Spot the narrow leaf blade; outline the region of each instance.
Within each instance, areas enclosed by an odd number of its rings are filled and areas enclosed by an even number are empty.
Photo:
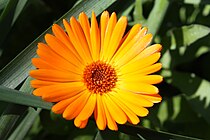
[[[34,95],[24,94],[23,92],[15,90],[2,86],[0,86],[0,101],[8,102],[17,104],[29,106],[34,107],[46,109],[50,110],[53,104],[48,102],[43,101],[40,97],[32,96]]]

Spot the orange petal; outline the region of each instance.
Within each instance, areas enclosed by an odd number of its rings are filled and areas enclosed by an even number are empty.
[[[82,121],[79,127],[79,128],[83,129],[81,128],[85,128],[88,122],[88,119],[87,119],[83,121]]]
[[[79,21],[82,28],[84,32],[88,45],[89,47],[91,45],[90,38],[90,25],[87,15],[83,12],[81,13],[80,13],[79,17]]]
[[[108,48],[112,33],[117,22],[117,17],[115,12],[112,13],[107,25],[104,39],[104,42],[102,42],[103,44],[103,48],[101,50],[101,57],[99,57],[105,61],[107,61],[108,54],[107,53],[109,48]]]
[[[152,85],[144,83],[135,83],[125,82],[121,82],[120,87],[122,89],[130,91],[137,93],[150,94],[157,94],[159,92],[158,88]]]
[[[31,80],[30,83],[33,88],[39,88],[44,86],[55,85],[53,84],[58,84],[58,82],[45,81],[41,80]]]
[[[106,104],[108,111],[109,109],[110,114],[113,118],[118,124],[125,124],[127,120],[127,118],[125,114],[119,107],[118,105],[117,107],[117,102],[113,101],[112,98],[110,98],[109,94],[105,94],[104,96],[104,100]]]
[[[75,119],[74,122],[75,126],[79,127],[81,122],[89,118],[92,114],[95,108],[96,102],[96,94],[91,94],[86,104],[82,110],[79,114]]]
[[[102,97],[101,100],[103,105],[106,118],[107,122],[107,125],[110,130],[114,130],[117,131],[118,129],[117,125],[115,121],[111,115],[109,110],[108,109],[106,104],[107,104],[105,99],[103,95],[103,99]]]
[[[133,93],[128,91],[122,90],[117,90],[117,93],[119,93],[115,95],[120,97],[118,98],[120,98],[125,102],[127,102],[133,104],[137,106],[149,107],[153,106],[153,102],[152,102],[141,96],[139,96],[143,94],[141,94]],[[151,96],[155,95],[153,94],[154,95],[149,95]]]
[[[107,58],[107,60],[110,60],[114,54],[117,49],[124,34],[127,24],[127,18],[124,16],[122,16],[118,21],[115,26],[110,39],[109,45],[106,47],[108,47],[108,51],[106,52]]]
[[[68,106],[65,110],[63,114],[63,117],[68,120],[70,120],[78,116],[79,114],[82,110],[86,104],[89,97],[90,97],[90,93],[87,93],[90,91],[84,91],[80,94],[82,95],[76,99],[70,104]]]
[[[145,108],[139,105],[137,106],[133,104],[126,102],[124,102],[127,107],[133,112],[137,115],[141,117],[144,117],[148,115],[149,111]]]
[[[30,74],[30,76],[39,80],[49,81],[58,82],[68,82],[77,81],[81,81],[82,77],[83,76],[70,72],[66,72],[55,70],[43,69],[39,69],[37,70],[31,70],[29,74]]]
[[[91,51],[92,57],[94,61],[95,61],[99,60],[100,52],[100,34],[97,21],[96,18],[96,16],[94,12],[92,12],[91,25],[90,34],[91,42],[91,46],[88,46],[92,49],[90,49]]]
[[[133,124],[138,124],[140,120],[139,119],[134,112],[131,111],[124,103],[124,101],[121,101],[118,96],[117,94],[110,94],[113,95],[109,97],[114,99],[111,99],[117,101],[118,105],[124,112],[127,116],[129,121]]]
[[[51,111],[57,114],[62,114],[71,101],[70,100],[72,99],[65,99],[67,100],[63,100],[59,102],[54,105],[53,106],[51,110],[53,110]]]
[[[117,61],[115,60],[117,64],[117,65],[122,66],[130,61],[134,58],[143,50],[148,46],[152,39],[152,34],[148,34],[146,35],[133,44],[134,45],[130,44],[133,46],[130,46],[129,50],[125,52],[120,52],[122,53],[121,55],[122,57]],[[130,45],[129,43],[128,45]]]
[[[67,107],[69,105],[78,98],[82,95],[83,95],[83,92],[82,92],[80,93],[79,93],[72,97],[61,101],[57,103],[52,107],[52,111],[57,114],[62,114]]]
[[[146,31],[147,33],[147,28],[143,28],[142,30],[140,25],[138,26],[136,26],[128,36],[128,40],[127,37],[125,40],[119,48],[115,55],[114,56],[112,60],[112,61],[117,62],[120,66],[124,64],[129,60],[134,57],[135,57],[136,53],[138,53],[144,49],[146,47],[144,42],[146,38],[148,42],[148,39],[152,39],[150,34],[145,37]],[[143,40],[141,39],[143,38],[145,38]],[[129,57],[126,56],[128,55]]]
[[[67,99],[79,93],[83,90],[85,89],[80,88],[82,89],[76,89],[70,93],[68,93],[64,91],[52,92],[48,94],[47,93],[43,93],[42,98],[44,100],[50,102],[56,102]],[[70,90],[65,90],[68,91]]]
[[[76,43],[80,46],[76,46],[74,47],[78,47],[82,48],[79,50],[83,49],[85,57],[85,60],[89,62],[90,61],[91,63],[92,59],[89,47],[87,42],[83,31],[81,26],[77,20],[73,17],[71,17],[70,20],[70,24],[72,28],[72,30],[74,34],[76,40],[74,41],[79,41]],[[71,40],[71,35],[70,38]]]
[[[97,98],[96,102],[97,100],[96,109],[97,110],[95,116],[96,123],[98,127],[100,130],[104,130],[106,127],[106,117],[102,101],[101,97],[102,99],[103,97],[103,95],[97,94]]]
[[[64,96],[64,97],[68,95],[68,97],[74,96],[74,95],[83,90],[84,90],[84,86],[82,82],[71,82],[69,83],[62,83],[46,86],[44,86],[40,88],[38,88],[33,91],[33,94],[39,96],[41,95],[43,99],[48,101],[55,102],[57,101],[57,98]]]
[[[49,65],[53,65],[53,66],[58,68],[56,69],[63,69],[61,70],[71,71],[79,74],[83,72],[82,71],[84,67],[85,66],[79,65],[81,64],[73,63],[73,64],[61,56],[55,53],[50,47],[43,43],[39,43],[38,46],[37,54],[41,57],[40,58],[47,62]]]
[[[49,69],[55,69],[60,70],[54,66],[49,64],[43,60],[39,58],[32,58],[32,63],[36,68]]]
[[[67,48],[73,53],[76,58],[82,62],[81,59],[81,58],[73,46],[69,38],[66,33],[59,25],[55,24],[52,26],[52,30],[54,34]]]
[[[84,62],[86,62],[85,64],[86,66],[86,63],[90,63],[92,62],[92,58],[91,58],[89,49],[87,47],[87,42],[85,42],[86,44],[86,46],[83,46],[82,42],[77,34],[75,36],[75,30],[77,30],[77,28],[75,28],[79,26],[75,18],[72,18],[72,23],[76,23],[77,24],[76,27],[74,27],[74,31],[73,32],[73,27],[71,27],[71,25],[65,20],[63,20],[63,23],[65,28],[72,43],[75,49],[76,51],[77,49],[77,53],[80,55]],[[81,32],[82,29],[80,29],[82,27],[79,27],[79,31],[80,31],[79,34],[83,34]],[[83,42],[85,38],[84,35],[84,34],[82,35],[83,37]]]
[[[131,62],[134,62],[138,60],[149,56],[153,54],[161,51],[162,47],[160,44],[155,44],[153,45],[152,45],[146,48],[133,59],[132,58]]]
[[[143,98],[138,96],[139,100],[136,102],[135,100],[131,101],[126,100],[131,97],[125,97],[124,94],[120,96],[119,95],[120,93],[120,91],[118,95],[117,95],[119,99],[122,102],[133,112],[137,115],[142,117],[147,116],[147,114],[150,112],[145,108],[144,107],[148,106],[147,107],[151,106],[151,104],[154,104],[149,101],[146,101],[151,103],[147,104],[145,104],[145,106],[144,105],[143,107],[141,102],[144,102],[146,99]],[[135,98],[135,94],[133,94],[134,96]]]
[[[135,75],[124,75],[122,79],[119,79],[120,81],[134,83],[134,84],[137,83],[143,83],[152,84],[156,84],[160,83],[163,79],[163,77],[159,75],[145,75],[147,76],[140,74],[139,75],[137,74]]]
[[[145,58],[139,60],[132,63],[128,63],[125,65],[121,67],[120,68],[120,72],[123,74],[134,72],[149,66],[153,64],[158,61],[160,57],[160,53],[154,53],[156,54],[152,54],[152,55]]]
[[[45,39],[47,43],[54,52],[55,52],[64,58],[68,61],[72,63],[73,64],[81,64],[80,60],[78,60],[78,59],[61,41],[54,36],[50,34],[46,34],[45,37]]]
[[[130,75],[130,76],[139,75],[139,76],[142,75],[147,75],[158,71],[162,68],[162,64],[161,63],[157,63],[155,64],[154,64],[150,66],[146,67],[142,69],[140,69],[132,73],[127,73],[123,75],[121,75],[121,77],[126,76],[126,77]]]
[[[104,11],[101,15],[100,21],[100,25],[101,39],[101,50],[99,51],[101,51],[100,55],[100,59],[102,59],[101,56],[103,55],[101,55],[103,51],[104,40],[106,32],[107,25],[109,20],[109,13],[106,11]]]
[[[53,69],[55,70],[66,71],[58,66],[53,65],[49,63],[48,63],[42,59],[40,58],[32,58],[32,63],[36,68],[43,69]]]
[[[122,39],[120,44],[124,44],[123,45],[122,47],[122,45],[120,47],[118,51],[117,52],[117,53],[122,52],[120,51],[125,48],[123,47],[124,45],[125,46],[134,38],[140,38],[136,36],[141,34],[137,34],[141,32],[141,29],[142,25],[140,24],[135,24],[127,33],[123,38],[124,39]]]
[[[159,94],[147,95],[149,94],[139,94],[139,96],[141,96],[146,99],[154,103],[158,103],[161,102],[162,98]]]

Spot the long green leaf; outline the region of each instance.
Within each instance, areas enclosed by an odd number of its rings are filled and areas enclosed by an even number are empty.
[[[31,58],[35,57],[36,55],[36,46],[38,42],[43,41],[44,35],[49,32],[51,32],[51,28],[49,28],[35,40],[24,50],[13,60],[6,66],[0,72],[0,85],[3,85],[8,87],[13,88],[17,87],[28,75],[28,71],[34,68],[33,67],[31,64]],[[99,14],[116,1],[117,0],[107,0],[105,1],[101,0],[97,1],[93,0],[87,0],[83,1],[74,7],[63,16],[55,23],[61,24],[63,18],[69,19],[72,16],[78,17],[79,13],[83,11],[84,12],[89,16],[91,15],[92,10],[94,10],[97,16]]]
[[[141,22],[141,23],[145,21],[145,19],[143,15],[143,4],[142,0],[136,0],[135,4],[134,13],[133,11],[134,21],[137,22]]]
[[[148,19],[147,20],[147,24],[146,24],[149,30],[149,32],[153,34],[154,35],[155,35],[160,27],[161,24],[165,15],[169,5],[169,1],[167,0],[155,0],[155,4],[152,10],[149,15]]]
[[[1,0],[0,3],[0,10],[4,9],[6,6],[9,0]]]
[[[10,0],[7,4],[6,8],[5,8],[0,17],[0,28],[1,26],[0,31],[1,35],[0,36],[0,48],[4,47],[1,45],[6,37],[8,33],[11,28],[12,24],[11,26],[12,23],[15,11],[15,7],[17,6],[18,0]]]
[[[15,104],[10,104],[6,102],[1,102],[3,103],[7,103],[7,105],[5,107],[3,112],[0,117],[0,139],[4,140],[8,139],[9,136],[17,126],[20,120],[23,118],[28,107],[26,106],[19,105]],[[20,89],[20,91],[24,92],[31,93],[32,89],[30,85],[29,87],[29,83],[31,78],[28,78],[24,83]]]
[[[12,26],[14,24],[18,17],[20,15],[24,8],[28,0],[19,0],[16,7],[14,15],[12,22]]]
[[[8,138],[13,131],[14,130],[16,131],[13,133],[17,133],[22,135],[20,136],[24,136],[25,130],[26,132],[27,127],[29,127],[28,125],[24,125],[24,127],[21,127],[21,123],[19,126],[19,122],[20,124],[23,118],[24,121],[30,115],[32,111],[34,116],[38,115],[33,112],[38,112],[33,109],[28,108],[27,106],[23,106],[18,104],[13,104],[5,102],[2,102],[8,104],[5,108],[3,113],[0,117],[0,138],[1,140],[8,139]],[[32,89],[30,85],[30,80],[33,79],[29,77],[24,83],[20,89],[20,91],[24,93],[29,94],[32,92]],[[22,131],[18,133],[16,130],[16,128],[17,126],[22,128],[21,130]],[[31,120],[32,118],[31,119],[27,119],[27,120]],[[29,124],[31,123],[29,122],[28,122]],[[26,111],[29,110],[28,112]]]
[[[2,44],[4,40],[7,36],[13,25],[22,11],[27,1],[28,0],[10,0],[3,12],[0,18],[0,47],[2,50]]]
[[[34,107],[46,109],[50,110],[53,104],[48,102],[43,101],[40,97],[35,96],[27,94],[24,94],[23,92],[15,90],[2,86],[0,86],[0,101],[8,102],[17,104],[29,106]]]
[[[5,109],[3,113],[0,117],[0,139],[2,140],[6,140],[9,135],[16,126],[18,121],[21,117],[20,114],[23,114],[25,111],[25,107],[24,107],[20,105],[15,105],[11,104],[6,108]]]
[[[23,140],[25,136],[31,127],[34,122],[34,121],[39,114],[41,110],[42,109],[34,110],[33,108],[29,108],[28,111],[28,113],[24,118],[19,125],[10,136],[8,139],[9,140]]]
[[[100,131],[98,130],[97,134],[95,135],[95,139],[93,140],[137,140],[137,138],[130,135],[128,135],[124,133],[118,131],[114,131],[107,129]]]
[[[120,125],[122,126],[119,126],[119,131],[120,131],[127,134],[132,135],[141,139],[142,140],[201,140],[201,139],[189,137],[188,136],[184,136],[171,133],[159,131],[157,131],[149,129],[139,126],[124,125]]]
[[[14,131],[11,131],[11,134],[8,139],[12,140],[16,139],[14,140],[22,140],[27,133],[31,127],[33,125],[34,121],[39,114],[41,110],[40,108],[36,110],[34,108],[25,106],[23,106],[21,107],[26,109],[24,110],[26,110],[24,114],[19,113],[19,114],[16,115],[17,119],[20,115],[22,119],[21,121],[17,121],[17,125],[18,125],[17,128],[14,129]],[[24,83],[21,88],[20,91],[25,92],[28,94],[30,94],[32,91],[33,90],[30,85],[30,82],[32,78],[29,77]],[[18,110],[17,105],[13,105],[13,109]],[[1,122],[3,123],[6,125],[8,125],[4,123],[5,122]],[[12,126],[9,128],[12,129]],[[8,118],[11,116],[7,116]],[[21,124],[18,124],[19,122]],[[14,120],[13,122],[15,122]]]

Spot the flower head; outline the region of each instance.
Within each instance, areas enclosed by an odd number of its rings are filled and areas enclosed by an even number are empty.
[[[43,100],[55,103],[51,110],[55,113],[60,114],[66,119],[70,120],[74,119],[74,125],[82,129],[86,126],[89,118],[93,113],[97,125],[100,130],[104,130],[107,125],[110,130],[118,130],[117,124],[124,124],[128,122],[132,124],[138,124],[140,120],[139,117],[147,116],[148,112],[147,107],[152,107],[154,103],[161,102],[161,97],[158,93],[158,88],[153,85],[162,81],[162,76],[153,74],[161,69],[161,64],[157,62],[160,57],[161,44],[148,46],[152,39],[152,35],[147,33],[147,28],[143,27],[139,24],[134,25],[126,35],[127,18],[123,16],[117,20],[116,14],[112,13],[109,17],[109,13],[105,10],[100,17],[100,24],[98,25],[94,11],[92,14],[91,23],[85,13],[80,13],[78,21],[73,17],[70,18],[70,22],[64,19],[63,23],[65,30],[55,23],[52,27],[53,35],[49,34],[44,35],[46,43],[39,43],[37,51],[39,58],[33,58],[32,63],[38,69],[30,71],[30,76],[36,79],[31,81],[32,87],[36,88],[33,92],[34,95],[41,96]]]

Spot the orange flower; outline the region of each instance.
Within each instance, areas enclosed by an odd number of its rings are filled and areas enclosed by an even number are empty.
[[[132,124],[138,124],[140,120],[139,117],[147,116],[148,111],[145,107],[150,107],[161,101],[161,97],[158,93],[158,88],[152,85],[162,82],[162,77],[159,75],[149,75],[161,69],[161,64],[157,62],[160,57],[161,44],[148,46],[152,39],[152,34],[147,34],[147,28],[143,27],[139,24],[134,25],[128,33],[124,35],[127,24],[127,18],[123,15],[118,21],[115,13],[112,13],[110,17],[108,11],[106,11],[102,13],[99,26],[93,11],[90,23],[85,13],[80,13],[78,22],[74,17],[70,17],[70,22],[64,19],[63,22],[65,30],[55,23],[52,27],[53,35],[49,34],[45,35],[46,44],[39,42],[37,52],[39,58],[33,58],[32,62],[38,69],[30,71],[30,76],[34,78],[31,82],[32,87],[36,88],[33,93],[35,96],[41,96],[43,100],[56,103],[52,108],[53,113],[61,114],[65,119],[70,120],[74,119],[74,125],[80,128],[84,128],[87,124],[89,118],[93,113],[97,125],[100,130],[104,130],[107,125],[110,130],[118,130],[117,124],[125,124],[127,121]]]

